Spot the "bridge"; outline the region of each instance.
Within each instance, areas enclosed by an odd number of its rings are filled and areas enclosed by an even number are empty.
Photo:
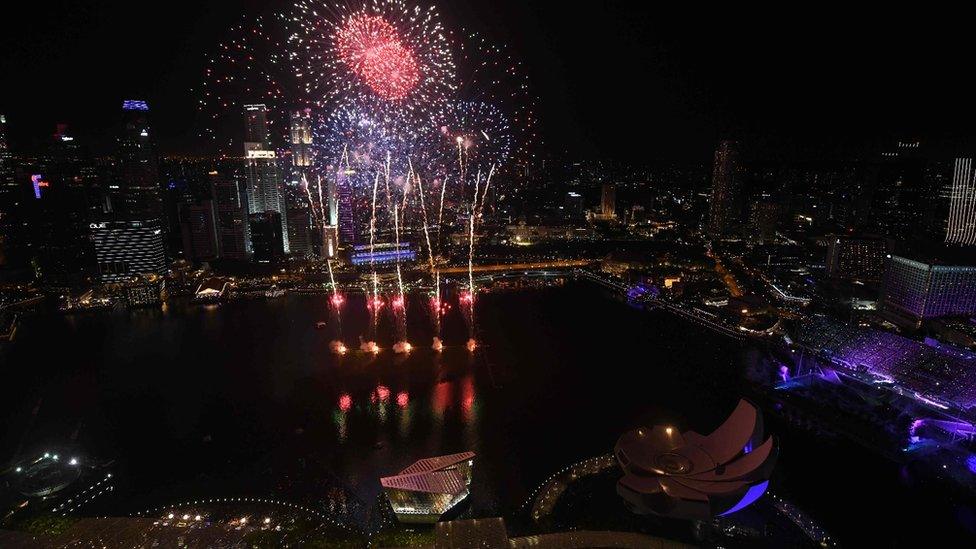
[[[585,267],[591,264],[592,260],[552,260],[548,261],[530,262],[503,264],[474,265],[471,270],[474,273],[508,272],[511,271],[538,271],[554,269],[568,269]],[[466,274],[470,271],[466,265],[464,266],[458,266],[446,267],[439,270],[441,274]]]

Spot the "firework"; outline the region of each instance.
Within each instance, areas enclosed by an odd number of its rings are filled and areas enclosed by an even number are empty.
[[[437,10],[433,7],[423,8],[403,0],[371,0],[363,4],[338,4],[316,0],[299,0],[290,18],[300,30],[292,38],[291,43],[306,73],[316,85],[315,91],[333,105],[354,104],[379,115],[382,120],[398,121],[423,119],[439,109],[456,87],[454,65],[449,44]]]
[[[287,109],[308,107],[322,104],[311,93],[310,81],[295,67],[297,59],[288,46],[289,26],[281,24],[280,18],[255,17],[245,14],[237,25],[232,25],[217,46],[215,53],[208,57],[197,99],[198,109],[202,119],[201,134],[216,144],[219,153],[240,155],[243,148],[241,132],[245,104],[258,103],[265,104],[271,112],[283,116]],[[283,139],[286,125],[283,118],[276,120],[273,116],[269,122]]]

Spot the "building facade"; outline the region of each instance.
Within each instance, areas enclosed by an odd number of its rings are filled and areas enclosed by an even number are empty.
[[[712,178],[712,186],[709,207],[709,217],[707,227],[707,233],[712,237],[727,235],[736,231],[739,227],[741,221],[742,193],[742,176],[739,157],[738,144],[733,141],[722,141],[715,153]]]
[[[159,219],[135,220],[94,222],[89,225],[92,241],[94,246],[98,277],[103,282],[127,281],[140,275],[155,274],[164,274],[166,267],[163,233]]]
[[[248,211],[251,215],[267,212],[277,212],[281,225],[285,252],[289,251],[287,228],[286,202],[277,155],[270,142],[266,106],[262,104],[244,105],[246,117],[245,158],[247,178],[247,193]]]
[[[976,266],[954,266],[915,260],[893,254],[888,261],[884,281],[884,310],[918,327],[924,320],[948,316],[969,315],[976,313]]]
[[[976,244],[976,173],[973,169],[973,158],[957,158],[954,164],[953,175],[949,195],[949,211],[947,223],[945,242],[948,243],[972,246]]]
[[[826,263],[828,277],[834,280],[873,282],[881,282],[884,272],[887,246],[885,241],[880,238],[838,236],[829,238]]]

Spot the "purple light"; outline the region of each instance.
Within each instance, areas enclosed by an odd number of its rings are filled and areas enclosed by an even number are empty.
[[[146,101],[142,100],[123,100],[123,110],[132,111],[134,110],[139,111],[149,111]]]
[[[41,198],[41,187],[47,187],[48,183],[41,178],[44,177],[40,174],[35,174],[31,176],[31,179],[36,200]]]
[[[779,369],[779,376],[784,383],[790,379],[789,370],[788,366],[782,364]]]
[[[768,486],[769,481],[765,481],[751,487],[737,504],[727,511],[718,515],[720,516],[724,516],[735,513],[751,504],[760,498],[765,492]]]
[[[976,454],[970,454],[966,460],[966,464],[967,468],[971,473],[976,474]]]

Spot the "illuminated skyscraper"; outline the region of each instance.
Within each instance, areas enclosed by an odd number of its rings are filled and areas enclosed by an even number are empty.
[[[11,183],[12,175],[12,168],[10,160],[10,153],[7,138],[7,124],[5,115],[0,112],[0,186],[4,186]]]
[[[216,219],[218,242],[221,258],[241,261],[247,259],[250,252],[250,232],[246,202],[246,194],[231,173],[214,170],[209,173],[216,205]]]
[[[112,211],[127,218],[136,219],[163,219],[163,207],[156,149],[148,122],[149,109],[145,101],[137,100],[125,100],[123,104],[123,126],[118,145],[119,174],[120,179],[117,192],[112,193]]]
[[[601,204],[601,214],[604,219],[615,219],[615,205],[616,189],[614,184],[610,183],[605,183],[602,185]]]
[[[98,267],[97,271],[101,281],[106,282],[126,281],[140,275],[153,274],[162,274],[165,270],[166,264],[161,225],[158,219],[150,220],[133,220],[96,222],[89,224]]]
[[[954,244],[976,245],[976,174],[973,169],[973,158],[957,158],[955,162],[949,199],[950,201],[945,242]]]
[[[349,176],[354,172],[340,169],[336,176],[335,191],[336,198],[334,203],[336,207],[330,212],[330,216],[336,219],[338,229],[340,245],[349,246],[356,243],[356,222],[353,204],[353,195],[352,182]]]
[[[248,208],[249,214],[258,214],[268,212],[276,212],[281,223],[281,233],[284,240],[285,253],[289,250],[286,209],[281,177],[276,154],[270,143],[267,116],[267,107],[262,104],[244,105],[246,118],[245,159],[247,171],[247,188]]]
[[[713,168],[712,184],[707,231],[710,236],[722,236],[735,231],[740,223],[742,199],[742,177],[737,143],[733,141],[722,141],[715,153]]]
[[[311,177],[307,170],[312,164],[312,121],[310,108],[305,110],[292,111],[290,115],[290,142],[292,157],[292,164],[296,174],[306,175],[306,180],[311,181]]]

